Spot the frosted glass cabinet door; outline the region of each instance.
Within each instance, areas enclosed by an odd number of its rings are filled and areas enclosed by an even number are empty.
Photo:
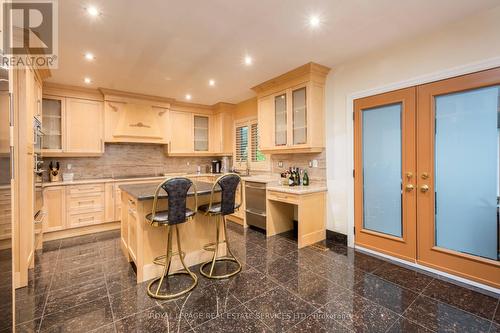
[[[436,119],[435,142],[435,226],[436,246],[495,260],[498,260],[498,208],[499,186],[499,99],[499,87],[495,86],[435,97],[435,115]]]
[[[62,150],[62,116],[63,100],[61,99],[44,98],[42,102],[42,106],[43,110],[42,115],[42,131],[44,135],[42,142],[42,149],[57,150]]]
[[[401,191],[402,177],[402,137],[401,120],[402,108],[401,104],[393,104],[370,109],[362,110],[362,152],[363,160],[362,164],[363,170],[363,228],[370,230],[402,238],[402,195]]]
[[[194,116],[194,151],[208,151],[209,143],[209,118],[205,116]]]
[[[287,99],[286,92],[282,94],[275,97],[275,146],[283,146],[287,144]]]
[[[307,141],[307,115],[306,92],[306,88],[305,87],[292,91],[292,101],[293,123],[293,144],[305,144]]]

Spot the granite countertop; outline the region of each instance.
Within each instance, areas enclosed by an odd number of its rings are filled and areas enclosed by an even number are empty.
[[[272,184],[268,184],[267,189],[273,191],[300,195],[302,194],[306,194],[322,192],[326,192],[328,191],[327,187],[325,183],[313,183],[308,186],[302,186],[304,185],[289,187],[291,186],[285,186],[280,184],[276,182]]]
[[[241,179],[244,181],[262,183],[270,183],[277,182],[279,181],[279,177],[275,175],[252,175],[248,176],[241,176]]]
[[[154,199],[155,192],[159,184],[158,182],[152,183],[121,185],[120,189],[139,201],[150,200]],[[198,195],[205,195],[210,194],[213,186],[211,182],[196,181],[194,183],[196,186]],[[169,197],[165,191],[160,191],[158,198],[163,199]],[[188,196],[194,196],[194,190],[192,186],[188,193]],[[221,188],[216,188],[217,193]]]

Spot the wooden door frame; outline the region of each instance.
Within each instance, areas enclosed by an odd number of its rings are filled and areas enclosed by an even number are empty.
[[[354,201],[355,213],[356,241],[357,245],[405,260],[414,262],[416,255],[416,191],[405,191],[405,187],[410,184],[415,186],[416,156],[415,146],[416,142],[415,129],[416,95],[416,87],[408,88],[368,97],[354,101],[354,117],[355,135],[354,144],[355,196]],[[362,132],[362,110],[385,105],[397,104],[401,102],[402,108],[401,118],[402,128],[402,171],[402,210],[404,214],[402,218],[402,238],[389,235],[369,230],[363,228],[363,201]],[[412,177],[407,177],[406,173],[411,173]],[[373,242],[380,242],[380,247]]]
[[[428,185],[431,189],[425,193],[418,191],[417,198],[418,209],[417,214],[417,228],[418,245],[417,263],[427,266],[493,286],[500,289],[500,262],[444,248],[438,247],[435,240],[435,216],[434,165],[435,157],[434,153],[435,109],[435,96],[471,90],[500,84],[500,67],[494,69],[478,72],[422,85],[417,87],[417,102],[419,110],[417,117],[417,131],[418,135],[417,154],[417,186]],[[421,176],[423,172],[428,173],[429,178],[424,180]]]

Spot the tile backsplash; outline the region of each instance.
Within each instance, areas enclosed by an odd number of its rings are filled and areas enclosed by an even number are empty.
[[[311,180],[322,181],[326,181],[326,155],[324,151],[320,153],[308,154],[287,154],[271,155],[271,165],[272,163],[271,171],[273,174],[280,173],[284,170],[290,167],[297,167],[301,169],[307,169],[308,174]],[[318,166],[313,168],[309,166],[309,162],[317,159]],[[279,162],[283,163],[282,167],[278,166]]]
[[[69,172],[74,173],[74,179],[85,179],[127,176],[161,175],[165,173],[185,172],[189,173],[193,173],[197,171],[197,165],[202,166],[201,171],[206,173],[206,167],[209,167],[211,162],[215,158],[207,157],[170,157],[166,156],[162,145],[150,144],[116,143],[111,144],[106,144],[105,152],[102,156],[94,157],[84,157],[44,158],[44,169],[48,169],[50,161],[56,161],[60,162],[60,168],[61,172]],[[66,170],[69,163],[72,167],[70,171]],[[48,180],[48,174],[44,175]]]

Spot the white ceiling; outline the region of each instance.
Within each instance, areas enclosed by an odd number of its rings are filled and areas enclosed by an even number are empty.
[[[311,61],[332,67],[351,58],[393,42],[431,30],[461,18],[500,5],[497,0],[248,0],[64,0],[59,2],[59,69],[52,71],[51,82],[83,86],[83,78],[89,75],[93,80],[91,87],[101,87],[174,98],[182,100],[187,92],[193,96],[192,102],[210,104],[222,101],[236,103],[252,96],[251,87],[284,72]],[[320,15],[322,22],[321,27],[313,31],[306,25],[310,14]],[[103,14],[97,18],[91,18],[84,10],[94,4]],[[254,64],[249,67],[242,65],[244,54],[253,56]],[[90,63],[82,57],[86,51],[94,52],[96,60]],[[216,87],[209,87],[207,81],[212,78],[216,80]]]

